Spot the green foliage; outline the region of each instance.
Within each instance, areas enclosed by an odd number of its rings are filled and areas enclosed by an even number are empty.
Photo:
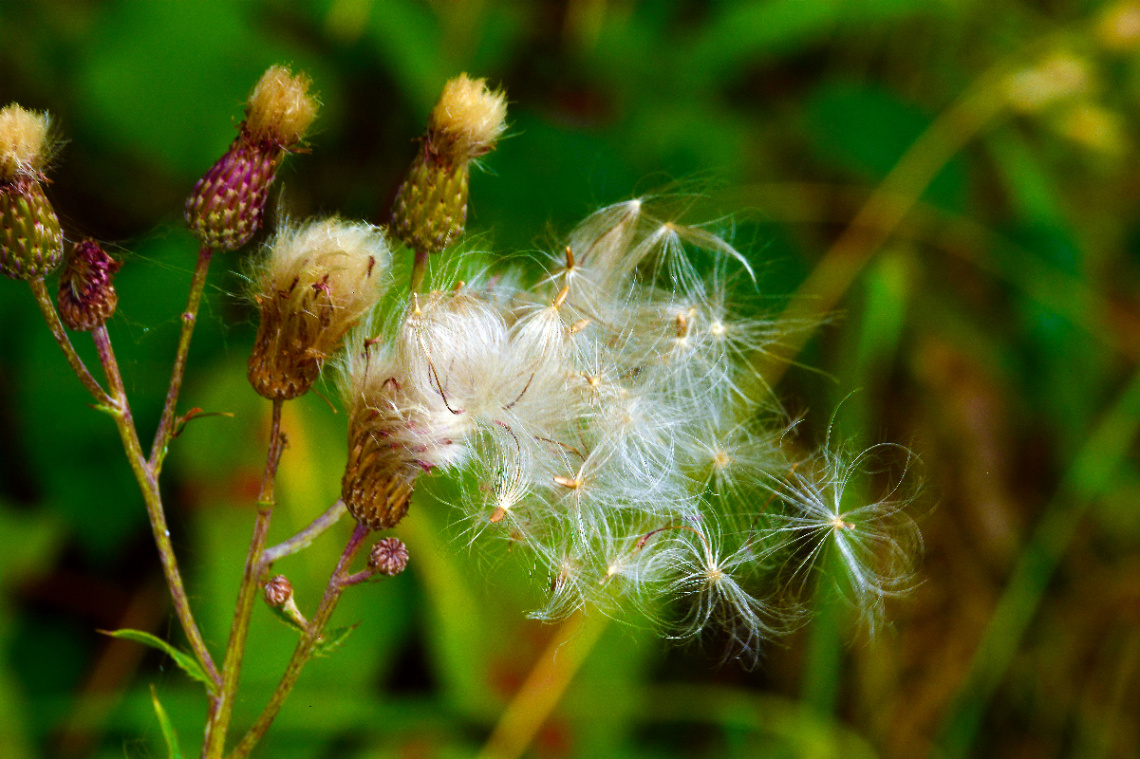
[[[534,3],[438,0],[166,3],[66,1],[0,4],[0,100],[52,111],[64,143],[46,186],[69,240],[93,234],[121,259],[119,312],[108,325],[144,440],[157,425],[196,247],[180,220],[188,189],[231,141],[250,85],[270,62],[310,72],[324,105],[307,148],[285,162],[270,213],[303,218],[323,211],[383,221],[441,82],[462,70],[504,85],[511,103],[508,136],[472,175],[468,247],[491,251],[469,265],[537,257],[596,206],[665,187],[698,193],[700,210],[734,217],[737,245],[750,253],[760,284],[742,308],[769,315],[797,306],[825,323],[784,355],[819,372],[788,368],[775,389],[793,415],[811,409],[792,436],[806,448],[824,439],[906,442],[922,457],[927,480],[919,509],[928,555],[915,590],[888,605],[894,625],[868,641],[830,585],[803,594],[817,619],[768,649],[754,672],[718,662],[723,640],[677,649],[650,630],[599,619],[582,665],[531,743],[530,756],[1134,756],[1140,639],[1132,616],[1140,583],[1135,367],[1140,355],[1140,192],[1133,177],[1140,122],[1140,60],[1135,42],[1112,42],[1109,20],[1124,4],[884,0]],[[206,683],[167,607],[142,502],[108,416],[93,412],[21,283],[3,281],[0,308],[0,752],[5,759],[178,755],[176,735],[198,739],[207,711],[201,690],[168,665]],[[398,534],[412,554],[407,573],[347,590],[328,635],[337,651],[310,664],[257,755],[276,758],[475,755],[546,651],[560,657],[558,629],[526,618],[544,581],[508,544],[472,547],[452,508],[464,491],[426,477]],[[247,252],[217,258],[199,318],[180,410],[204,410],[172,444],[163,480],[175,546],[210,650],[223,651],[252,523],[270,410],[244,378],[256,317],[244,294]],[[270,544],[296,533],[338,497],[347,421],[313,394],[290,406]],[[297,641],[257,600],[234,725],[240,733],[260,713]],[[273,567],[289,577],[305,613],[314,608],[349,531],[344,523]],[[1038,106],[1015,100],[1013,77],[1045,67],[1047,82],[1062,81],[1055,56],[1074,62],[1084,82]],[[871,215],[859,215],[906,160],[929,161],[931,180],[904,179]],[[956,108],[979,91],[999,101],[984,120]],[[97,364],[89,339],[72,335],[83,360]],[[834,247],[847,232],[856,248]]]
[[[213,684],[196,660],[192,655],[147,632],[129,629],[122,629],[114,631],[98,631],[108,636],[128,640],[155,648],[167,654],[177,666],[193,679],[203,683],[212,696],[214,691]],[[164,715],[160,714],[160,721],[166,719]]]

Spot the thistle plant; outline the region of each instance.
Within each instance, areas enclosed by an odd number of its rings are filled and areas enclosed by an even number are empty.
[[[201,244],[164,409],[148,455],[143,449],[105,325],[118,302],[111,278],[121,265],[92,240],[74,244],[59,282],[58,313],[42,281],[63,259],[62,234],[42,188],[48,118],[11,106],[0,112],[0,190],[3,273],[29,282],[69,363],[116,425],[142,494],[188,652],[131,630],[118,633],[162,648],[206,687],[209,705],[202,757],[246,757],[265,734],[310,659],[340,642],[328,625],[345,590],[400,573],[414,557],[394,535],[378,536],[361,568],[353,568],[372,534],[398,528],[425,477],[455,477],[463,492],[452,505],[460,539],[474,545],[505,543],[533,569],[545,598],[530,614],[549,622],[591,611],[655,627],[671,639],[694,639],[713,629],[726,632],[731,654],[748,661],[799,617],[804,593],[828,573],[872,625],[882,619],[885,598],[907,588],[919,540],[905,508],[914,494],[909,453],[887,445],[851,455],[833,444],[807,454],[758,366],[792,333],[809,327],[737,308],[758,285],[750,260],[717,225],[689,222],[668,193],[627,200],[593,212],[546,255],[541,271],[507,264],[460,244],[465,229],[470,166],[493,150],[506,128],[506,95],[464,75],[447,83],[400,191],[387,229],[334,217],[281,222],[244,268],[259,322],[247,372],[253,390],[272,404],[266,461],[228,643],[219,661],[198,629],[170,539],[158,480],[175,431],[191,417],[176,413],[185,363],[212,252],[242,247],[261,227],[268,190],[285,155],[299,145],[318,108],[307,77],[273,66],[254,88],[236,141],[195,186],[186,205],[186,222]],[[283,447],[282,405],[309,392],[324,374],[338,384],[349,427],[340,496],[303,531],[274,546],[267,544]],[[230,723],[257,599],[299,636],[294,653],[261,716],[235,740]],[[347,515],[356,524],[316,606],[272,565],[305,547]],[[94,379],[72,347],[64,326],[92,334],[105,382]],[[907,464],[899,477],[874,480],[882,453]],[[394,277],[401,255],[413,259],[409,283]]]

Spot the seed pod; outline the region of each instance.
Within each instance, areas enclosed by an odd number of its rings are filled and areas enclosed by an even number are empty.
[[[58,302],[61,319],[71,330],[90,331],[104,324],[114,313],[117,303],[117,296],[111,276],[118,271],[121,265],[92,240],[84,240],[76,245],[61,274],[58,297]]]
[[[506,103],[503,92],[489,90],[484,79],[472,80],[463,74],[446,84],[440,99],[429,117],[429,125],[422,146],[397,194],[392,214],[393,233],[414,251],[431,253],[441,251],[453,243],[463,234],[467,215],[469,165],[472,160],[493,150],[505,127]]]
[[[361,524],[373,530],[384,530],[395,526],[407,513],[416,478],[421,470],[417,468],[409,452],[392,439],[400,434],[401,420],[391,417],[384,419],[384,415],[374,409],[363,407],[355,410],[349,421],[349,456],[342,482],[342,499],[351,515]]]
[[[409,556],[407,548],[401,540],[393,537],[388,537],[377,542],[371,549],[368,562],[368,567],[378,573],[390,576],[400,574],[406,567]]]
[[[63,258],[62,233],[58,219],[42,188],[42,169],[49,153],[48,136],[49,116],[28,111],[13,103],[0,110],[0,271],[10,278],[28,280],[41,278],[53,271]]]
[[[262,312],[257,337],[249,362],[249,380],[259,394],[269,399],[286,400],[305,394],[314,383],[325,360],[340,347],[344,334],[375,305],[384,292],[390,269],[390,250],[382,231],[378,227],[331,218],[295,227],[287,225],[275,236],[252,279],[254,286],[253,298]]]
[[[294,76],[285,67],[273,66],[261,78],[250,97],[239,134],[229,149],[196,184],[186,204],[186,220],[191,230],[204,245],[214,249],[233,250],[249,241],[261,225],[269,189],[285,153],[300,141],[316,114],[317,102],[307,91],[311,81],[304,73]]]
[[[264,589],[265,599],[268,604],[272,607],[282,607],[293,598],[293,588],[288,578],[283,575],[276,575],[267,582]]]

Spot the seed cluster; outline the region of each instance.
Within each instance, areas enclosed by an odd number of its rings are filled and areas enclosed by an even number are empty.
[[[601,209],[574,230],[537,283],[518,273],[496,271],[465,282],[448,279],[426,294],[413,294],[396,327],[361,336],[342,368],[345,401],[350,411],[350,462],[342,493],[353,516],[372,527],[391,527],[403,516],[416,480],[425,473],[462,472],[468,491],[456,504],[469,539],[495,535],[527,555],[546,584],[546,597],[534,616],[551,620],[588,606],[627,618],[631,605],[678,637],[693,636],[713,623],[728,628],[740,651],[755,651],[759,640],[781,629],[789,615],[791,592],[833,542],[843,557],[852,559],[852,598],[876,615],[883,596],[900,588],[907,574],[905,559],[879,568],[877,550],[909,530],[900,507],[908,500],[897,488],[888,499],[848,514],[844,485],[857,474],[838,452],[821,457],[794,456],[783,441],[790,424],[750,362],[775,348],[789,330],[801,328],[733,308],[733,285],[753,286],[748,260],[725,239],[704,226],[684,225],[667,214],[665,200],[637,199]]]

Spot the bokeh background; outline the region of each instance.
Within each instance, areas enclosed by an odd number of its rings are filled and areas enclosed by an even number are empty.
[[[149,2],[0,2],[0,100],[51,111],[63,143],[48,188],[70,239],[94,235],[124,260],[112,332],[144,438],[157,420],[197,246],[180,222],[188,189],[231,141],[245,95],[267,65],[281,61],[310,72],[324,105],[307,153],[288,160],[273,205],[294,217],[327,211],[382,222],[441,83],[463,70],[504,85],[511,101],[510,134],[473,180],[470,228],[483,247],[511,256],[547,248],[597,206],[669,185],[699,190],[703,218],[734,217],[737,241],[761,272],[758,297],[769,312],[828,317],[804,345],[791,344],[777,390],[809,444],[833,433],[857,442],[904,442],[923,458],[925,483],[915,510],[927,544],[915,590],[889,604],[890,626],[871,638],[842,607],[824,606],[813,622],[769,647],[755,670],[720,662],[722,640],[678,647],[641,628],[591,617],[573,634],[525,618],[542,583],[453,538],[453,516],[427,487],[398,531],[412,549],[408,573],[346,594],[336,620],[360,626],[335,655],[312,663],[257,756],[280,758],[474,757],[496,729],[500,756],[567,757],[1128,757],[1140,754],[1140,485],[1135,439],[1140,422],[1140,172],[1140,3],[1085,0],[564,0],[356,0]],[[159,653],[96,631],[133,626],[179,642],[141,504],[110,421],[91,410],[20,282],[0,282],[0,754],[4,759],[166,756],[150,697],[152,685],[194,756],[206,707],[200,689]],[[207,639],[222,648],[252,521],[269,407],[244,380],[255,317],[241,295],[244,254],[225,254],[214,265],[181,405],[230,415],[197,419],[176,442],[164,476],[174,538]],[[285,538],[336,499],[344,456],[344,418],[315,395],[290,405],[273,538]],[[294,634],[258,609],[235,722],[240,730],[258,713],[291,650]],[[311,609],[345,538],[340,531],[280,565]],[[517,746],[528,720],[542,723],[529,747]],[[509,705],[528,677],[540,696]]]

